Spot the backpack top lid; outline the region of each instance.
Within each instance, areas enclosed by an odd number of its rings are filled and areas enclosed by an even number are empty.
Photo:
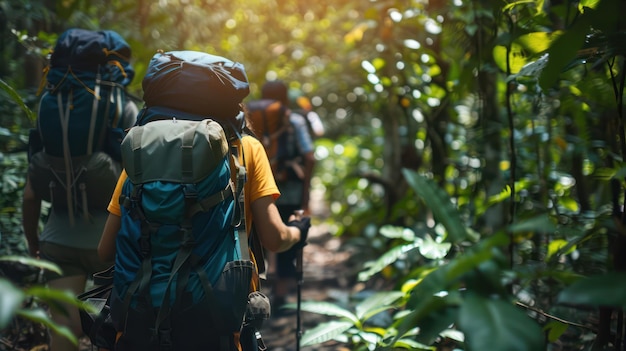
[[[228,120],[241,115],[241,102],[249,93],[249,86],[247,76],[243,65],[223,57],[195,51],[176,51],[166,52],[158,51],[151,60],[142,83],[144,93],[143,97],[147,107],[161,106],[197,115],[211,117],[220,120]]]
[[[288,100],[288,90],[287,86],[283,81],[279,80],[272,80],[274,81],[269,81],[265,83],[262,87],[261,91],[261,95],[262,99],[269,99],[276,100],[280,101],[283,105],[288,106],[289,101]]]
[[[77,28],[72,28],[61,34],[56,43],[50,59],[50,72],[47,78],[53,84],[60,82],[70,67],[75,74],[82,71],[95,72],[98,68],[105,73],[110,73],[109,77],[102,78],[127,86],[134,77],[134,70],[130,64],[131,50],[129,45],[117,32],[110,30],[94,31]]]

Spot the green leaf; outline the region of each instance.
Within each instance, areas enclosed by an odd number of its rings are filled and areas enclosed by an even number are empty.
[[[543,329],[548,331],[548,338],[549,342],[553,342],[557,341],[560,337],[562,335],[563,335],[568,328],[568,325],[564,323],[557,321],[553,320],[545,324]]]
[[[577,19],[567,32],[555,39],[548,51],[549,55],[548,63],[543,71],[539,80],[542,89],[547,90],[553,87],[562,71],[567,68],[572,61],[577,61],[577,51],[582,48],[590,31],[590,27],[599,30],[611,30],[614,26],[615,22],[619,16],[619,0],[606,0],[597,2],[597,6],[595,9],[587,8]]]
[[[524,48],[533,54],[541,53],[547,50],[553,38],[552,34],[547,32],[533,32],[520,36],[517,40]]]
[[[493,51],[493,55],[494,61],[499,68],[504,72],[514,74],[518,73],[527,62],[527,58],[524,52],[523,47],[518,44],[513,43],[508,51],[506,47],[498,45],[494,47]],[[507,68],[511,70],[507,72]]]
[[[350,311],[328,302],[305,301],[301,305],[301,310],[314,313],[336,317],[340,317],[345,318],[351,321],[354,326],[359,323],[358,317]]]
[[[500,203],[509,199],[510,199],[512,190],[509,184],[498,194],[496,194],[489,197],[487,203],[487,207],[489,207],[495,204]]]
[[[592,306],[596,307],[607,306],[626,308],[626,273],[611,272],[603,275],[593,276],[581,279],[561,291],[557,297],[557,302],[563,304],[573,305]]]
[[[406,256],[407,253],[417,248],[421,242],[420,238],[419,241],[415,243],[404,245],[396,246],[392,248],[374,261],[367,262],[365,266],[369,268],[368,269],[359,273],[358,277],[360,281],[367,281],[373,276],[381,271],[386,267],[394,263],[399,259]]]
[[[503,233],[498,233],[481,241],[463,254],[454,258],[448,264],[428,273],[419,284],[415,285],[408,303],[408,306],[419,312],[422,308],[431,303],[437,293],[448,290],[463,275],[475,269],[484,262],[487,261],[493,257],[493,247],[502,246],[508,244],[508,236]]]
[[[440,243],[435,241],[427,234],[424,241],[419,247],[420,254],[426,258],[433,260],[441,259],[445,257],[448,253],[452,245],[449,243]]]
[[[578,273],[568,271],[564,271],[559,269],[554,270],[545,270],[541,273],[543,277],[548,277],[553,278],[558,281],[565,285],[569,285],[585,277]]]
[[[424,343],[429,343],[433,341],[441,331],[449,327],[452,322],[456,319],[457,308],[453,304],[459,303],[455,298],[451,299],[447,297],[434,296],[428,299],[422,300],[410,313],[398,320],[398,337],[403,336],[409,331],[417,326],[424,329],[421,330],[417,340]]]
[[[26,290],[26,294],[30,296],[34,296],[52,306],[56,306],[62,303],[72,305],[81,308],[89,305],[77,299],[74,293],[68,290],[49,289],[49,288],[42,286],[34,286]]]
[[[312,329],[306,330],[302,336],[301,341],[301,346],[308,346],[320,344],[334,339],[336,337],[343,334],[346,331],[354,326],[353,323],[346,321],[330,321],[332,322],[323,323]]]
[[[494,299],[490,299],[471,294],[466,297],[459,313],[458,325],[460,330],[464,332],[469,349],[476,350],[536,351],[545,349],[542,331],[538,324],[529,317],[520,309],[507,301]]]
[[[4,90],[20,107],[26,114],[29,119],[34,120],[34,116],[33,113],[20,96],[15,90],[4,81],[0,78],[0,89]]]
[[[446,329],[450,327],[458,318],[458,306],[451,306],[451,301],[444,297],[441,301],[446,303],[446,304],[429,313],[422,318],[419,325],[419,334],[416,339],[421,342],[427,344],[433,344],[439,336],[446,332]],[[458,301],[454,300],[452,301],[455,303]]]
[[[396,348],[412,350],[428,350],[435,351],[438,349],[434,346],[428,346],[407,338],[402,339],[398,340],[393,344],[394,349]]]
[[[17,263],[34,267],[47,270],[61,275],[62,273],[61,269],[55,264],[46,260],[23,256],[1,256],[0,261],[11,262]]]
[[[547,214],[543,214],[532,218],[521,220],[514,224],[509,227],[509,231],[512,233],[537,232],[545,233],[548,234],[553,233],[558,229],[554,223]]]
[[[572,212],[578,212],[579,210],[579,205],[577,201],[571,198],[567,197],[560,197],[558,203],[566,209]]]
[[[25,294],[17,288],[9,281],[3,278],[0,278],[0,330],[4,329],[12,320],[16,312],[20,307],[25,298]]]
[[[41,323],[47,327],[55,333],[66,338],[71,341],[74,345],[78,345],[78,339],[71,331],[68,327],[59,325],[52,321],[46,311],[40,308],[36,308],[38,309],[26,310],[24,309],[17,312],[22,317],[28,319],[37,323]]]
[[[404,293],[397,291],[390,291],[386,292],[380,292],[372,295],[361,302],[356,306],[356,315],[359,320],[364,321],[376,314],[394,307],[393,304],[403,297]]]
[[[576,55],[576,53],[583,45],[588,26],[579,20],[571,29],[556,39],[553,43],[548,51],[548,61],[539,79],[539,83],[543,90],[548,90],[554,86],[560,74],[567,65]]]
[[[402,239],[409,242],[413,242],[415,239],[415,235],[414,231],[409,228],[402,227],[389,225],[384,225],[380,230],[381,235],[387,238],[394,239]]]
[[[511,78],[515,79],[519,82],[535,82],[540,76],[542,72],[545,68],[547,64],[548,60],[548,55],[544,55],[536,60],[527,64],[516,74],[511,76]]]
[[[452,243],[456,243],[465,240],[468,235],[459,213],[450,200],[449,195],[430,180],[420,175],[413,171],[407,169],[403,169],[403,174],[409,184],[420,198],[421,198],[433,213],[435,218],[444,225],[448,233],[449,239]]]
[[[546,260],[547,261],[554,255],[558,253],[562,248],[569,247],[567,251],[562,254],[567,254],[572,253],[575,249],[576,251],[576,245],[572,245],[568,247],[569,244],[569,242],[565,240],[561,239],[557,239],[550,242],[548,246],[548,250]]]

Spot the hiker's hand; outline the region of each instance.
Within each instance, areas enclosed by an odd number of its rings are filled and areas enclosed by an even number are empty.
[[[300,239],[293,247],[297,249],[303,248],[307,243],[306,241],[308,236],[308,232],[311,225],[311,217],[303,217],[299,219],[291,219],[286,225],[291,226],[298,228],[300,231]]]

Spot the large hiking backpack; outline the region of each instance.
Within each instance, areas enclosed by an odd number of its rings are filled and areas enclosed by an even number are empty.
[[[116,240],[116,256],[113,289],[111,297],[111,316],[116,328],[121,334],[115,350],[235,350],[234,333],[240,332],[243,322],[255,266],[249,254],[243,206],[243,188],[246,169],[238,163],[237,147],[230,142],[236,140],[242,125],[242,113],[227,119],[208,114],[215,108],[201,106],[209,99],[222,99],[221,104],[238,103],[247,93],[247,81],[243,66],[221,57],[190,51],[166,52],[159,52],[153,57],[143,82],[146,102],[153,101],[141,112],[136,126],[130,130],[122,143],[122,157],[128,177],[123,186],[120,201],[122,212],[121,227]],[[176,92],[181,95],[193,95],[189,105],[178,105],[180,100],[175,98]],[[236,165],[236,180],[231,178],[231,164]],[[154,99],[153,92],[173,99]],[[189,90],[188,85],[199,89]]]
[[[121,170],[119,148],[124,132],[118,125],[122,116],[126,102],[125,86],[131,82],[134,72],[129,62],[131,51],[130,47],[120,35],[112,31],[92,31],[80,29],[69,29],[60,36],[54,48],[44,81],[46,89],[40,100],[36,129],[30,132],[30,151],[29,178],[36,194],[45,200],[51,202],[54,210],[67,210],[72,222],[76,211],[81,210],[88,219],[90,208],[105,210]]]
[[[298,154],[294,132],[289,120],[289,109],[278,100],[266,99],[252,100],[246,104],[246,108],[248,116],[247,122],[250,129],[261,141],[265,148],[275,178],[278,182],[285,181],[289,178],[290,162],[297,162]]]

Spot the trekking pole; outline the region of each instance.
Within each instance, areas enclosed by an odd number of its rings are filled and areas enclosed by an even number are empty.
[[[301,296],[303,280],[303,248],[299,248],[296,253],[296,264],[297,286],[297,295],[296,334],[296,351],[300,351],[300,342],[302,334],[301,323]],[[303,210],[297,210],[293,212],[296,217],[296,220],[300,220],[304,212]]]

